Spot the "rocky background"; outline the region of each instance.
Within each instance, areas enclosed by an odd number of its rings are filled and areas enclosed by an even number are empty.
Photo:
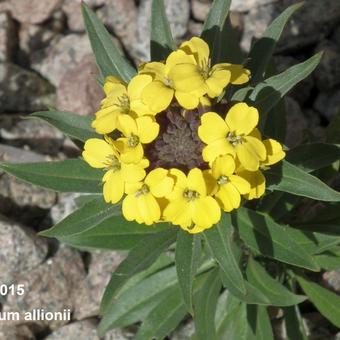
[[[102,93],[96,82],[96,68],[85,32],[80,9],[80,0],[0,0],[0,161],[27,162],[73,157],[78,155],[76,148],[56,130],[38,120],[26,119],[30,112],[51,108],[73,111],[81,115],[90,115],[98,108]],[[22,324],[0,321],[0,340],[33,339],[65,340],[72,339],[99,339],[95,330],[98,319],[98,308],[101,295],[110,275],[125,255],[117,252],[105,252],[83,253],[37,236],[37,232],[54,224],[75,208],[74,196],[58,194],[40,189],[18,181],[0,172],[0,283],[25,283],[27,293],[21,298],[9,296],[1,301],[3,311],[29,310],[42,307],[50,311],[59,311],[65,308],[72,308],[72,322],[68,324],[61,322],[37,322]],[[306,5],[293,19],[285,31],[277,52],[276,58],[280,71],[324,49],[325,54],[321,64],[311,77],[302,82],[287,98],[288,126],[286,144],[291,147],[300,143],[307,138],[324,138],[324,130],[340,110],[340,0],[306,0]],[[104,22],[118,44],[135,65],[149,58],[148,30],[151,0],[85,0]],[[259,37],[268,25],[283,9],[298,1],[290,0],[233,0],[231,18],[245,52],[249,49],[253,37]],[[166,8],[174,36],[178,42],[199,34],[211,4],[211,0],[165,0]],[[336,330],[329,328],[327,322],[317,313],[305,314],[305,320],[313,339],[335,339]],[[340,272],[324,273],[323,281],[340,294]],[[110,332],[104,339],[120,340],[133,338],[134,328]],[[193,326],[189,323],[182,326],[173,334],[172,339],[189,339]]]

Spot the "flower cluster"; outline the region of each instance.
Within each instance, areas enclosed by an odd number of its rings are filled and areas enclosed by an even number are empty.
[[[211,65],[208,46],[202,39],[195,37],[184,43],[163,62],[152,62],[141,65],[138,74],[127,84],[112,76],[107,77],[104,86],[105,96],[92,124],[97,133],[104,135],[102,139],[89,139],[84,146],[83,157],[90,166],[104,169],[103,192],[105,201],[115,204],[122,199],[122,213],[127,220],[150,225],[158,222],[167,221],[192,233],[200,232],[215,225],[221,219],[221,210],[228,212],[239,207],[242,197],[249,200],[260,197],[265,192],[265,179],[260,170],[283,159],[285,154],[280,143],[272,139],[263,139],[257,127],[259,116],[257,109],[244,103],[226,103],[221,99],[227,86],[244,84],[249,80],[250,72],[241,65],[223,63]]]

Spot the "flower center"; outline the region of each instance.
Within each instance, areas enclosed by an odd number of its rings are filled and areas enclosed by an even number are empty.
[[[228,141],[234,146],[239,145],[237,144],[242,144],[242,137],[239,135],[237,135],[233,132],[229,132],[226,138],[227,138]]]
[[[196,191],[188,189],[185,189],[183,193],[183,197],[187,199],[188,202],[193,201],[201,196],[200,195],[197,191]]]
[[[129,135],[128,141],[128,145],[130,148],[134,148],[138,145],[140,141],[139,137],[133,134],[132,133],[130,137]]]
[[[135,194],[136,198],[137,197],[148,194],[150,192],[149,187],[145,184],[143,184],[141,188],[141,189],[138,190]]]
[[[108,155],[106,158],[105,162],[104,160],[105,168],[103,168],[107,171],[108,170],[113,170],[115,172],[120,170],[121,168],[121,164],[117,157],[113,155]]]
[[[209,58],[208,60],[204,60],[202,61],[200,66],[199,67],[199,71],[201,75],[205,80],[209,78],[210,74],[211,66],[210,68],[211,61]]]
[[[222,186],[223,185],[228,183],[228,177],[223,175],[217,180],[218,185]]]
[[[122,96],[118,98],[118,100],[120,104],[121,109],[127,113],[129,113],[130,109],[130,102],[129,97],[125,94],[122,95]]]
[[[165,86],[170,87],[168,88],[173,88],[173,81],[170,79],[166,77],[164,77],[163,84],[164,82]]]

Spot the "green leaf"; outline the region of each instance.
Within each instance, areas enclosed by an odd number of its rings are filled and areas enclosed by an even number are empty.
[[[214,0],[207,18],[204,24],[201,37],[207,42],[210,48],[210,53],[212,60],[213,65],[219,59],[220,53],[222,47],[225,43],[221,38],[221,32],[227,18],[231,2],[231,0]]]
[[[286,110],[284,99],[279,101],[277,105],[273,107],[265,118],[263,131],[265,135],[284,143],[285,138],[287,129],[287,125]],[[261,124],[262,122],[264,120],[261,120]]]
[[[335,116],[327,127],[326,132],[326,142],[329,143],[340,144],[340,110],[339,110],[337,115]]]
[[[193,284],[197,269],[199,264],[201,252],[201,240],[199,235],[195,234],[190,234],[184,231],[180,230],[177,235],[177,239],[175,257],[176,268],[178,277],[178,280],[184,300],[189,312],[193,315],[192,296]]]
[[[316,177],[307,173],[286,161],[282,161],[277,165],[264,172],[267,183],[267,189],[281,191],[300,196],[311,198],[316,200],[332,202],[340,202],[340,193],[332,189]]]
[[[73,139],[75,139],[84,142],[88,139],[93,138],[101,138],[101,136],[95,133],[94,129],[91,126],[91,121],[93,120],[93,116],[81,116],[77,114],[69,112],[59,111],[42,111],[31,114],[31,117],[37,117],[47,122],[58,129],[66,135]]]
[[[272,109],[283,97],[283,96],[297,84],[311,74],[315,69],[319,63],[322,56],[322,51],[304,62],[291,67],[287,70],[277,75],[271,77],[256,86],[249,98],[251,102],[255,105],[261,114],[263,115]]]
[[[38,233],[42,236],[59,238],[64,237],[72,236],[83,232],[89,229],[94,227],[111,216],[117,214],[117,207],[112,205],[105,202],[102,196],[100,196],[85,204],[80,208],[69,215],[61,221],[51,228]]]
[[[207,278],[203,286],[200,290],[195,298],[195,312],[194,316],[195,328],[195,339],[199,340],[203,340],[210,339],[212,340],[216,339],[215,317],[216,307],[221,287],[221,282],[218,270],[214,269],[209,273]]]
[[[229,214],[224,213],[219,223],[212,228],[204,232],[204,236],[209,247],[214,257],[220,266],[223,277],[223,282],[232,293],[244,295],[246,293],[246,289],[242,273],[241,272],[233,246],[233,233],[231,219]]]
[[[92,49],[96,59],[97,64],[103,77],[106,77],[112,75],[117,77],[126,82],[128,82],[136,73],[136,71],[122,55],[118,48],[113,44],[113,39],[95,13],[84,3],[82,3],[82,11],[85,27],[91,43]]]
[[[286,156],[286,160],[298,167],[307,172],[311,172],[328,166],[340,159],[340,145],[335,144],[317,143],[313,143],[309,144],[303,144],[296,147],[288,151]]]
[[[139,330],[134,340],[143,340],[148,339],[161,340],[165,338],[180,322],[184,318],[186,314],[186,307],[183,301],[182,297],[181,292],[177,285],[170,288],[163,297],[161,297],[157,305],[150,313],[146,318]]]
[[[340,327],[340,297],[336,294],[328,290],[313,282],[306,279],[301,276],[297,276],[297,279],[301,287],[311,301],[324,317],[325,317],[337,327]]]
[[[252,76],[252,82],[255,83],[262,80],[266,69],[269,62],[273,54],[276,45],[279,40],[284,28],[286,24],[290,18],[303,4],[302,2],[293,5],[289,7],[276,18],[268,27],[260,39],[255,42],[251,49],[249,56],[249,62],[246,67],[250,69]]]
[[[258,289],[266,296],[273,306],[288,306],[298,304],[304,301],[307,298],[304,296],[294,294],[276,280],[270,276],[264,268],[257,262],[251,258],[249,258],[247,269],[247,278],[251,284],[255,286]]]
[[[286,307],[283,309],[284,311],[287,336],[287,340],[308,340],[308,339],[305,333],[302,319],[298,309],[298,306],[292,306],[290,307]]]
[[[237,209],[236,219],[239,232],[241,237],[245,243],[252,251],[277,260],[286,263],[314,271],[319,271],[319,268],[310,254],[309,254],[297,243],[288,235],[287,231],[290,227],[278,224],[267,215],[263,215],[254,211],[244,208]]]
[[[247,305],[247,312],[248,330],[249,328],[247,340],[252,340],[250,339],[259,340],[274,340],[274,337],[272,328],[268,313],[266,307],[262,306],[254,305]]]
[[[319,266],[324,269],[330,271],[335,270],[339,270],[340,268],[340,248],[338,247],[333,249],[332,249],[325,252],[321,254],[315,255],[315,259]]]
[[[98,193],[102,192],[102,187],[101,180],[104,173],[100,170],[92,168],[81,159],[68,159],[70,160],[28,163],[8,163],[0,162],[0,169],[22,180],[44,188],[50,189],[55,191],[64,192],[93,193]]]
[[[161,298],[165,294],[167,289],[177,284],[177,276],[175,267],[174,266],[158,272],[148,277],[144,280],[124,291],[106,311],[99,325],[98,330],[100,334],[102,334],[111,329],[117,327],[123,327],[141,320],[156,306],[158,305]]]
[[[142,239],[130,252],[126,259],[122,261],[112,276],[106,288],[101,304],[101,310],[103,314],[108,307],[109,307],[117,293],[126,282],[134,275],[146,269],[154,263],[164,250],[165,251],[176,239],[177,231],[173,229],[171,229],[153,234]]]
[[[176,45],[174,41],[172,36],[170,26],[167,17],[164,4],[164,0],[152,0],[151,17],[151,61],[160,61],[165,60],[170,53],[176,49]]]
[[[126,221],[124,217],[120,216],[111,216],[94,227],[89,229],[84,232],[75,235],[63,237],[58,237],[59,241],[74,247],[82,249],[95,249],[118,250],[130,249],[136,245],[140,241],[149,235],[165,230],[169,227],[167,224],[157,224],[157,226],[147,226],[132,222]]]

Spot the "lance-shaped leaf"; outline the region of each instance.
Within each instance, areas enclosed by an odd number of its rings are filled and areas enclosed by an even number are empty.
[[[176,49],[176,45],[174,41],[172,36],[170,27],[165,10],[164,0],[152,0],[151,17],[151,46],[150,44],[151,52],[151,61],[160,61],[165,60],[172,51]]]
[[[31,114],[32,117],[37,117],[47,122],[58,129],[66,135],[73,139],[75,139],[84,142],[90,138],[101,138],[100,135],[96,134],[94,130],[91,126],[92,116],[81,116],[78,114],[62,111],[42,111]]]
[[[201,242],[200,235],[194,234],[190,234],[184,231],[180,230],[177,236],[175,259],[176,267],[178,278],[179,283],[183,297],[189,312],[193,314],[192,300],[192,296],[193,284],[195,276],[199,263],[201,255]]]
[[[231,2],[231,0],[214,0],[211,8],[207,18],[204,24],[202,33],[201,38],[207,42],[210,48],[210,53],[212,58],[213,64],[218,60],[220,55],[220,51],[222,47],[222,41],[221,32],[227,18]]]
[[[287,161],[296,166],[307,172],[311,172],[328,166],[340,159],[340,145],[335,144],[319,143],[313,143],[309,144],[303,144],[296,147],[288,151],[286,157]]]
[[[293,14],[301,7],[303,3],[298,3],[289,7],[276,18],[268,27],[260,39],[255,42],[250,52],[249,57],[249,62],[246,67],[250,69],[252,76],[252,82],[255,83],[263,79],[263,77],[269,62],[273,54],[276,45],[279,40],[285,26],[288,21]]]
[[[304,296],[294,294],[276,280],[270,276],[264,268],[257,262],[251,258],[249,258],[247,269],[246,273],[248,281],[261,291],[271,302],[272,306],[289,306],[298,304],[304,301],[307,298]]]
[[[111,329],[117,327],[122,327],[142,320],[152,309],[158,305],[161,298],[169,288],[177,284],[177,276],[175,267],[174,266],[160,271],[148,277],[135,285],[124,291],[106,311],[99,325],[98,332],[102,334]]]
[[[183,301],[182,297],[181,292],[177,285],[170,288],[163,297],[160,298],[157,306],[152,310],[143,323],[134,339],[139,340],[149,339],[160,340],[164,339],[180,322],[184,318],[186,314],[186,307]]]
[[[313,271],[319,271],[319,267],[315,262],[310,254],[309,254],[297,243],[288,235],[286,231],[289,227],[285,225],[279,225],[268,216],[256,212],[245,208],[241,208],[237,210],[236,220],[239,232],[241,237],[247,246],[255,252],[282,262],[309,269]]]
[[[340,260],[339,262],[340,254],[340,247],[336,247],[336,248],[331,249],[321,254],[315,256],[315,259],[319,266],[327,271],[338,270],[340,269]]]
[[[212,228],[204,232],[204,236],[211,251],[211,252],[218,263],[221,269],[224,280],[223,279],[224,284],[227,284],[227,288],[232,292],[243,295],[246,293],[246,289],[242,273],[240,269],[235,251],[235,247],[233,243],[233,235],[231,219],[229,214],[224,213],[219,223]]]
[[[82,12],[85,26],[97,64],[103,77],[106,77],[112,75],[117,77],[126,82],[128,82],[136,73],[135,69],[130,64],[122,55],[120,50],[113,44],[113,39],[95,13],[84,3],[82,3]]]
[[[332,189],[316,177],[307,173],[286,161],[283,161],[279,164],[264,172],[267,183],[267,189],[281,191],[300,196],[311,198],[316,200],[332,202],[340,202],[340,193]]]
[[[311,301],[324,317],[325,317],[337,327],[340,327],[340,297],[336,294],[322,287],[318,284],[308,280],[301,276],[297,276],[297,279],[301,287]]]
[[[313,72],[319,63],[323,53],[318,53],[306,61],[291,67],[287,70],[277,75],[270,77],[256,86],[249,98],[251,102],[259,111],[263,115],[275,106],[289,90],[291,90],[294,86],[307,77]]]
[[[257,305],[247,305],[247,315],[248,331],[248,335],[247,340],[274,340],[273,332],[270,320],[266,307]]]
[[[129,253],[126,259],[121,263],[113,274],[106,288],[101,304],[101,311],[105,313],[105,311],[111,304],[117,293],[126,282],[134,275],[146,269],[154,263],[163,251],[165,251],[176,239],[176,235],[177,233],[175,229],[170,229],[165,231],[153,234],[141,240]]]
[[[61,192],[95,193],[99,193],[102,192],[102,186],[101,181],[103,174],[101,170],[91,168],[87,163],[80,159],[69,159],[69,160],[45,162],[25,163],[10,163],[0,162],[0,169],[22,180],[41,187]]]
[[[66,237],[59,236],[58,239],[61,242],[77,248],[85,249],[121,250],[130,249],[147,236],[160,232],[169,228],[168,224],[165,223],[154,226],[147,226],[125,220],[125,218],[119,215],[115,215],[107,218],[100,223],[85,231],[77,234],[64,236]]]
[[[195,328],[195,339],[199,340],[212,339],[216,339],[215,315],[217,303],[221,286],[221,282],[219,274],[216,268],[209,273],[205,282],[203,286],[200,290],[195,298],[195,312],[194,316]]]
[[[299,306],[289,306],[291,307],[286,307],[282,310],[284,310],[285,322],[286,326],[287,338],[289,340],[308,340],[308,339],[305,333],[304,326],[298,307]]]
[[[51,228],[44,231],[40,232],[40,235],[50,237],[60,238],[61,237],[66,237],[76,235],[96,226],[113,215],[117,215],[117,207],[112,205],[105,202],[102,196],[98,197],[86,203],[80,208],[69,215],[61,221]]]
[[[273,107],[265,118],[265,121],[261,120],[261,122],[259,122],[263,124],[263,131],[264,135],[268,136],[281,142],[284,143],[285,138],[287,129],[287,119],[285,102],[283,98],[277,105]]]

